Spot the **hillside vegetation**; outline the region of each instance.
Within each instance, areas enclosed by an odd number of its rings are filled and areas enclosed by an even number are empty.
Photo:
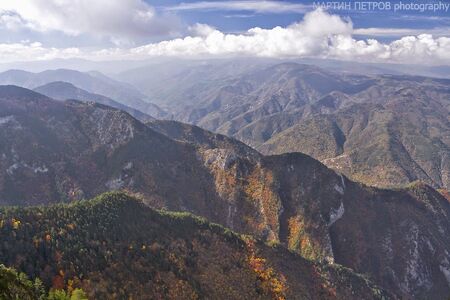
[[[310,262],[278,246],[270,247],[248,236],[241,236],[227,229],[186,213],[175,213],[152,210],[136,199],[121,193],[108,193],[89,201],[76,202],[68,205],[57,205],[46,207],[20,208],[6,207],[0,209],[2,243],[0,245],[0,261],[16,268],[33,278],[41,278],[45,287],[72,291],[76,288],[82,288],[91,299],[296,299],[386,299],[390,296],[373,285],[364,278],[343,267]],[[29,282],[18,282],[17,286],[23,286],[24,293],[35,293]]]
[[[188,212],[201,216],[241,234],[247,234],[268,243],[276,243],[308,259],[323,262],[337,263],[369,276],[371,281],[389,291],[405,297],[440,298],[449,294],[450,246],[450,204],[443,196],[427,185],[421,185],[395,190],[371,188],[352,181],[307,155],[299,153],[265,156],[236,140],[189,125],[171,121],[158,121],[146,125],[124,112],[104,105],[74,101],[56,101],[35,92],[14,86],[0,87],[0,203],[4,205],[18,205],[25,206],[63,202],[68,203],[81,199],[88,199],[107,191],[125,190],[142,195],[146,205],[154,208]]]
[[[88,299],[84,291],[78,288],[70,288],[67,290],[51,289],[47,294],[41,280],[37,278],[33,281],[29,280],[26,274],[22,273],[18,273],[15,269],[5,267],[4,265],[0,265],[0,299],[5,300],[86,300]]]

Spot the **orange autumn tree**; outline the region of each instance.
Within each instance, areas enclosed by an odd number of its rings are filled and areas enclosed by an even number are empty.
[[[248,258],[248,262],[251,268],[256,274],[261,283],[263,290],[269,294],[271,294],[273,298],[278,300],[282,300],[286,299],[286,280],[282,274],[278,274],[272,267],[268,266],[266,259],[257,255],[256,250],[254,239],[248,238],[245,241],[249,253]]]

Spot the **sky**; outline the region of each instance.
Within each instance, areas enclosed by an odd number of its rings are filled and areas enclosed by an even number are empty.
[[[279,58],[326,58],[365,62],[410,63],[429,65],[450,65],[450,0],[405,0],[364,2],[360,1],[211,1],[142,0],[0,0],[0,63],[20,61],[49,60],[57,58],[81,58],[93,60],[137,60],[161,57],[203,58],[208,57],[240,57],[245,56]]]

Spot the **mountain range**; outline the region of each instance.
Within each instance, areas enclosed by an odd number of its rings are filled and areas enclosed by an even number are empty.
[[[450,185],[450,80],[402,75],[364,75],[325,70],[316,66],[293,63],[275,63],[257,64],[252,61],[238,61],[233,63],[219,62],[204,62],[177,68],[169,65],[163,70],[156,68],[162,75],[152,76],[154,67],[143,67],[125,72],[119,78],[133,84],[152,97],[156,103],[172,113],[175,120],[190,123],[212,131],[234,137],[266,154],[277,154],[293,152],[304,152],[353,179],[371,185],[383,187],[399,187],[419,179],[436,188],[448,189]]]
[[[146,205],[154,208],[190,212],[227,227],[240,234],[247,234],[322,264],[342,265],[362,274],[391,294],[406,298],[423,298],[444,299],[450,292],[450,242],[448,234],[450,227],[450,201],[424,183],[414,183],[404,188],[380,189],[352,181],[305,154],[293,153],[266,156],[237,140],[193,126],[173,121],[153,121],[143,123],[125,112],[102,104],[73,100],[59,101],[30,90],[13,86],[0,86],[0,200],[2,205],[33,205],[58,203],[90,198],[107,191],[124,190],[138,195]],[[133,238],[132,232],[145,235],[146,225],[139,220],[154,220],[145,216],[134,219],[131,213],[119,219],[130,220],[130,227],[125,223],[119,234]],[[12,213],[7,209],[2,215],[19,220],[25,218],[51,220],[66,220],[43,211],[34,215],[33,210],[19,210]],[[364,80],[347,86],[341,77],[328,85],[315,87],[326,92],[340,85],[341,93],[362,90],[368,84]],[[187,264],[179,287],[185,292],[204,290],[193,283],[198,281]],[[36,272],[26,269],[14,250],[7,249],[2,252],[8,263],[31,276],[36,276]],[[290,265],[291,271],[280,271],[294,291],[304,283],[289,279],[289,272],[299,270],[289,259],[282,263]],[[39,236],[50,230],[50,240],[65,225],[61,223],[56,227],[45,227]],[[110,230],[95,227],[88,235],[102,236]],[[120,278],[109,279],[93,273],[98,279],[91,281],[122,282]],[[206,232],[204,239],[214,246],[221,243]],[[251,294],[253,289],[243,289],[246,284],[255,285],[249,276],[239,288]],[[144,214],[155,214],[138,206],[129,209]],[[361,288],[356,298],[366,298],[368,290]],[[345,298],[349,290],[337,291],[335,297]],[[99,268],[95,259],[85,272]],[[137,236],[136,240],[163,238],[152,236]],[[59,205],[49,209],[60,217]],[[312,298],[321,297],[310,290],[304,291]],[[186,240],[190,238],[169,234],[170,238]],[[32,228],[41,228],[31,221],[27,221]],[[49,266],[50,274],[56,270],[54,266]],[[122,228],[111,218],[114,227]]]
[[[112,79],[99,72],[94,71],[88,72],[81,72],[73,70],[64,69],[48,70],[42,72],[36,73],[19,70],[10,70],[0,73],[0,85],[15,85],[31,89],[39,88],[48,84],[53,84],[51,92],[55,93],[56,99],[66,95],[73,96],[74,94],[73,87],[67,86],[63,86],[59,83],[56,87],[55,82],[63,82],[68,83],[83,91],[84,96],[78,93],[78,96],[86,97],[86,92],[96,94],[93,98],[98,99],[99,95],[110,98],[114,101],[131,108],[136,109],[145,114],[157,117],[162,117],[166,115],[158,106],[150,102],[148,98],[131,85]],[[49,87],[41,89],[50,93]]]
[[[148,115],[143,113],[139,110],[132,108],[117,102],[107,97],[97,94],[90,93],[82,89],[78,88],[71,84],[66,82],[52,82],[36,88],[35,87],[34,91],[52,98],[53,99],[64,101],[65,100],[76,100],[88,102],[93,102],[105,105],[125,111],[137,119],[143,122],[147,122],[155,119]]]
[[[299,152],[308,154],[352,179],[369,185],[381,187],[401,187],[418,180],[440,189],[450,189],[450,106],[449,102],[450,80],[402,75],[362,75],[336,70],[323,69],[316,66],[293,63],[280,63],[270,60],[242,60],[180,61],[157,63],[123,72],[112,79],[98,72],[80,72],[68,70],[58,70],[33,73],[18,71],[8,71],[0,74],[0,83],[32,88],[41,93],[56,99],[75,99],[83,101],[92,101],[122,109],[144,122],[156,119],[170,119],[188,123],[238,139],[266,155]]]

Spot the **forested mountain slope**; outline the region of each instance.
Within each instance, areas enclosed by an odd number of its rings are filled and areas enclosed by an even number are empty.
[[[145,125],[124,112],[105,106],[74,101],[64,102],[56,101],[26,89],[8,86],[0,88],[0,199],[2,204],[25,205],[64,202],[91,197],[109,190],[128,190],[142,195],[146,204],[158,208],[191,212],[228,227],[239,233],[250,234],[267,242],[278,243],[306,258],[339,263],[352,268],[357,272],[368,274],[373,281],[389,291],[408,297],[428,297],[441,298],[450,291],[448,274],[450,255],[450,204],[444,197],[428,186],[419,184],[401,190],[384,190],[368,187],[351,181],[306,155],[297,153],[274,156],[263,156],[240,142],[187,125],[167,122]]]
[[[0,208],[2,243],[0,247],[0,261],[16,267],[33,278],[40,277],[47,288],[67,289],[83,288],[91,299],[202,299],[362,299],[389,299],[389,295],[369,282],[363,277],[343,267],[310,262],[278,246],[270,247],[248,236],[240,236],[222,227],[185,213],[158,212],[147,207],[136,199],[121,193],[101,195],[93,200],[46,207],[22,208]]]

